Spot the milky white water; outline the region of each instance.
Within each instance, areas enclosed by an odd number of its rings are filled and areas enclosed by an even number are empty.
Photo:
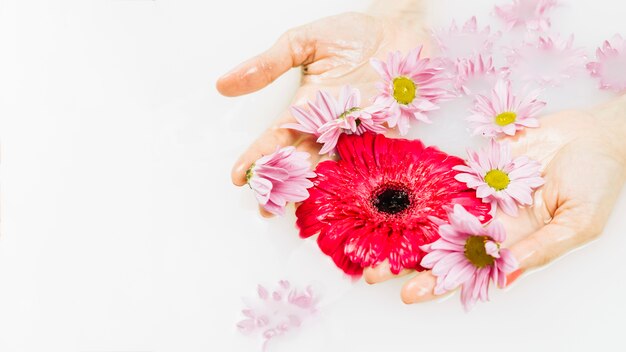
[[[234,64],[265,49],[285,29],[329,14],[363,8],[363,1],[251,1],[158,0],[154,1],[4,0],[0,5],[0,111],[2,142],[1,154],[0,321],[0,351],[18,352],[140,351],[144,352],[255,351],[257,340],[242,338],[234,328],[241,306],[240,295],[253,295],[257,281],[271,283],[286,277],[298,282],[315,282],[324,296],[319,314],[298,332],[272,344],[270,351],[497,351],[626,351],[622,335],[626,320],[626,264],[626,197],[623,193],[603,236],[597,241],[524,278],[505,291],[493,291],[492,302],[478,305],[470,314],[464,313],[456,295],[444,301],[406,307],[398,298],[403,279],[371,287],[347,281],[312,242],[298,239],[292,213],[280,219],[263,220],[256,212],[255,199],[248,189],[230,186],[229,173],[232,161],[287,105],[299,78],[295,69],[262,92],[235,99],[221,98],[212,87],[216,78]],[[626,35],[625,4],[613,0],[569,1],[557,10],[553,22],[556,30],[576,33],[576,45],[586,47],[588,54],[617,31]],[[461,100],[433,115],[434,124],[415,129],[412,136],[461,156],[467,146],[478,144],[458,121],[468,104]],[[595,90],[596,83],[583,74],[557,89],[546,89],[544,97],[550,104],[545,112],[591,106],[612,96]],[[494,1],[437,0],[432,10],[432,24],[445,27],[453,17],[460,23],[475,14],[481,25],[497,22],[489,15]]]

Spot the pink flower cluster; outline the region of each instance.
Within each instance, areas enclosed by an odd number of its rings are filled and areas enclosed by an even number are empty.
[[[310,155],[288,146],[259,159],[247,170],[246,179],[261,206],[272,214],[283,215],[288,202],[303,202],[296,210],[301,237],[317,236],[318,245],[346,274],[359,276],[365,268],[387,261],[394,275],[404,269],[431,270],[437,278],[434,294],[442,294],[460,287],[462,304],[468,309],[476,302],[488,300],[489,285],[493,282],[502,287],[506,285],[506,276],[517,268],[518,264],[510,251],[502,247],[507,237],[503,225],[495,219],[498,210],[510,216],[518,216],[520,208],[533,206],[534,192],[544,185],[541,163],[526,156],[513,157],[510,143],[496,139],[514,137],[528,129],[541,127],[539,117],[546,104],[541,97],[542,89],[520,89],[519,83],[534,87],[559,86],[586,68],[599,82],[600,88],[620,93],[626,91],[626,40],[618,34],[597,49],[595,62],[588,62],[583,50],[574,45],[574,37],[548,33],[551,23],[550,14],[558,4],[556,0],[512,0],[509,4],[495,7],[495,14],[506,23],[505,33],[492,31],[490,26],[479,26],[475,16],[459,27],[454,21],[450,27],[432,33],[441,58],[422,58],[422,45],[404,53],[398,51],[389,53],[386,59],[370,58],[371,69],[379,76],[376,95],[364,100],[359,90],[346,85],[337,91],[318,91],[313,100],[290,108],[294,121],[280,126],[313,136],[320,148],[319,154],[331,157],[311,171]],[[431,123],[432,112],[439,109],[442,102],[453,98],[472,100],[472,105],[466,118],[473,134],[488,138],[490,143],[485,149],[469,150],[466,162],[414,140],[388,138],[382,135],[395,128],[404,137],[415,121]],[[300,325],[303,319],[315,310],[316,299],[310,289],[298,290],[282,280],[272,293],[260,285],[257,302],[243,312],[246,318],[237,325],[245,333],[260,332],[266,341]],[[511,48],[498,43],[504,36],[520,34],[525,33]],[[506,66],[497,62],[498,49],[506,54]]]
[[[237,327],[240,332],[247,335],[256,333],[260,334],[263,340],[263,349],[265,350],[269,341],[274,338],[282,335],[286,333],[291,329],[300,327],[302,323],[314,313],[315,313],[318,299],[315,295],[311,287],[300,289],[291,285],[291,283],[285,280],[280,280],[275,290],[271,292],[263,286],[259,285],[257,288],[257,298],[253,300],[247,300],[247,307],[241,311],[246,318],[237,323]]]

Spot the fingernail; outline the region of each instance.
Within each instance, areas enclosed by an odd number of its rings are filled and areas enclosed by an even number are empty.
[[[523,269],[519,269],[511,273],[507,276],[507,282],[506,287],[507,287],[513,283],[515,281],[523,274],[525,270]]]

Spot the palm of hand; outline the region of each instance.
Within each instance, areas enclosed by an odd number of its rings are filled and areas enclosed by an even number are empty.
[[[542,126],[538,129],[526,131],[523,135],[512,140],[514,155],[526,155],[541,162],[544,167],[544,177],[547,183],[535,195],[535,206],[524,210],[518,218],[500,216],[510,234],[507,243],[525,268],[543,265],[570,250],[593,239],[601,233],[624,182],[624,166],[619,157],[619,152],[608,142],[615,140],[610,129],[592,114],[579,111],[569,111],[542,117]]]
[[[600,119],[593,114],[579,111],[569,111],[542,117],[542,128],[528,130],[510,140],[514,155],[526,155],[542,163],[545,185],[535,193],[535,203],[533,207],[520,209],[519,217],[511,217],[501,212],[497,216],[507,229],[507,240],[505,244],[519,261],[522,270],[538,267],[593,239],[601,233],[626,178],[625,162],[620,159],[620,153],[609,141],[616,141],[616,136],[611,134],[612,129],[604,125]],[[404,303],[418,303],[436,298],[433,291],[437,280],[430,271],[418,272],[404,284],[401,294]],[[365,279],[370,283],[377,283],[391,278],[387,264],[365,270]],[[411,271],[405,271],[400,275],[406,275]]]
[[[301,86],[297,91],[292,103],[301,104],[308,100],[312,100],[318,90],[326,90],[336,95],[341,87],[348,84],[360,89],[363,97],[362,104],[366,105],[375,93],[375,84],[380,78],[368,63],[370,58],[383,58],[391,51],[400,50],[405,52],[424,42],[426,37],[412,22],[394,21],[357,13],[347,13],[315,21],[310,24],[295,28],[285,33],[274,46],[264,53],[242,64],[221,78],[216,85],[222,94],[232,96],[244,94],[263,88],[292,67],[303,66],[303,77]],[[286,123],[296,121],[287,110],[276,119],[268,130],[248,148],[234,166],[232,176],[233,182],[237,185],[245,184],[245,170],[261,156],[273,152],[277,146],[295,145],[299,149],[310,153],[314,166],[319,160],[319,147],[313,136],[279,127]]]

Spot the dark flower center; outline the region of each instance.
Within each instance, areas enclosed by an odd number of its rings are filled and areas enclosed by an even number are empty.
[[[389,187],[383,189],[375,195],[375,196],[372,200],[373,205],[378,211],[389,214],[396,214],[403,211],[408,208],[411,204],[409,193],[405,190],[399,187]]]

